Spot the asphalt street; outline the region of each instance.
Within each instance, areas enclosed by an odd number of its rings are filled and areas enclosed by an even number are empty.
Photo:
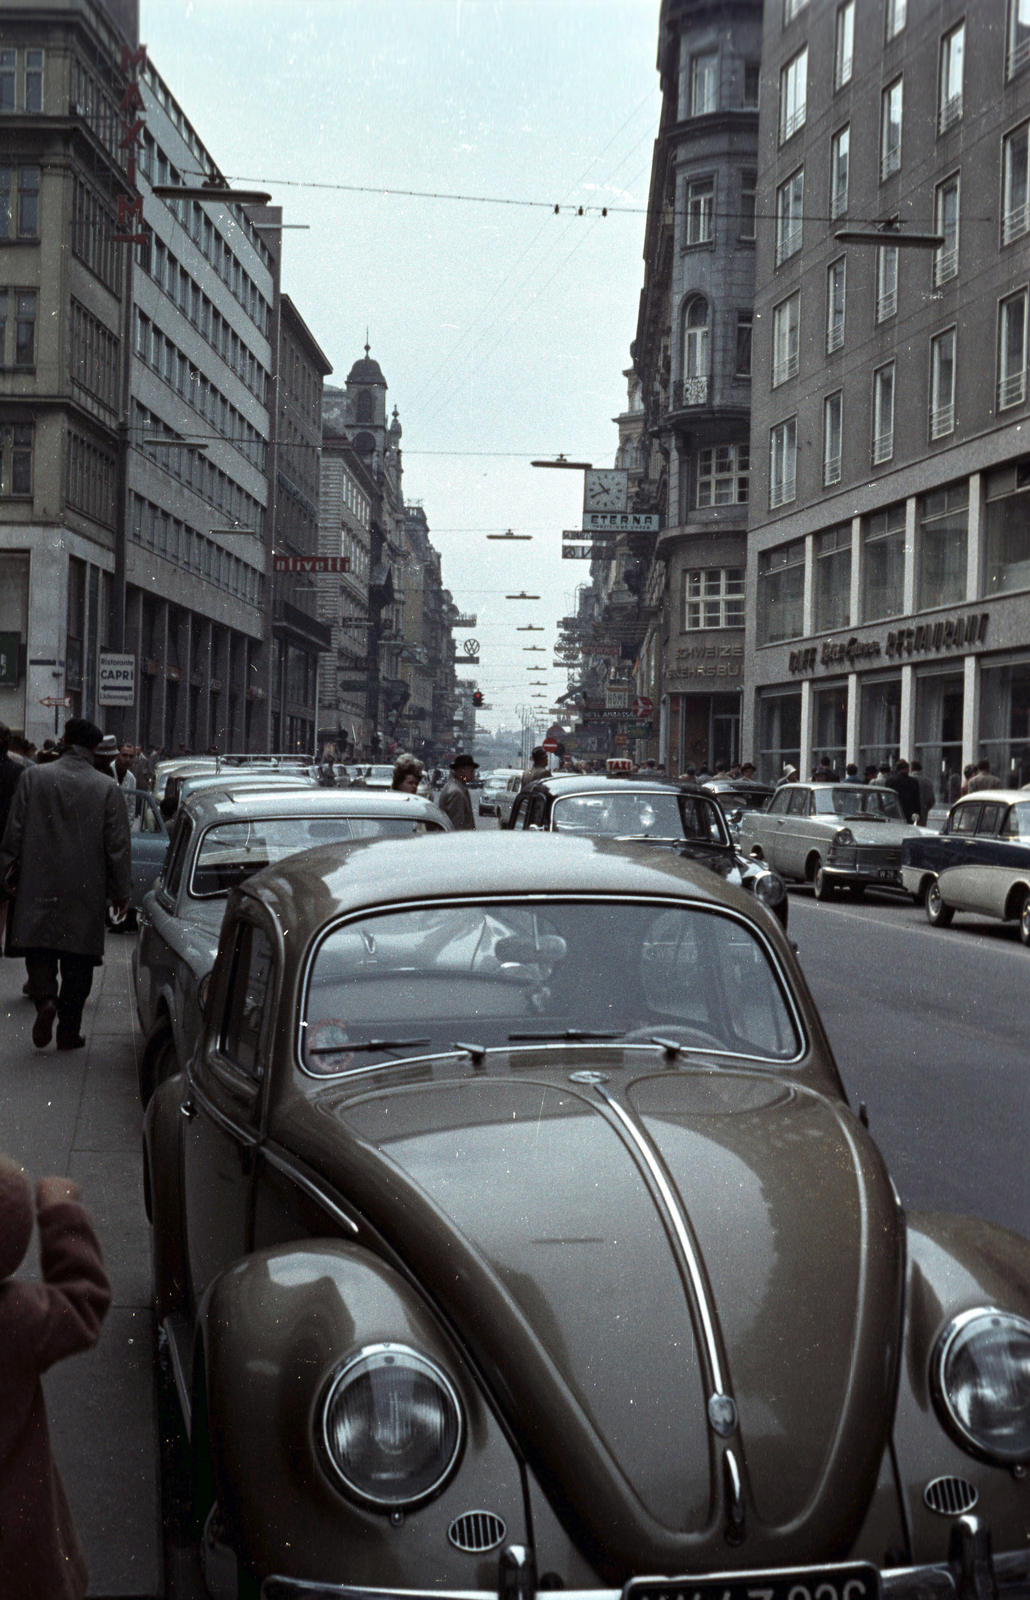
[[[1026,1081],[1030,1011],[1030,952],[1021,945],[1016,927],[981,918],[960,915],[949,930],[930,928],[923,911],[901,897],[871,893],[858,905],[845,898],[817,904],[809,889],[791,890],[790,932],[826,1027],[850,1100],[867,1102],[870,1123],[906,1207],[966,1212],[1030,1235],[1030,1109]]]

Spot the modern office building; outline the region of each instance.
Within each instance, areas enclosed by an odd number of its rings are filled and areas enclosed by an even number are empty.
[[[837,766],[919,758],[944,802],[957,792],[962,765],[988,755],[999,778],[1018,785],[1030,780],[1030,435],[1027,405],[1027,311],[1030,245],[1030,15],[1024,0],[841,0],[771,0],[765,9],[759,140],[751,483],[747,587],[745,750],[771,779],[789,762],[806,772],[823,753]]]

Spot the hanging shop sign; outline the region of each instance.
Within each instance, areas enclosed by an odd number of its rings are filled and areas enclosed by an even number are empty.
[[[890,631],[883,640],[861,640],[853,636],[845,641],[827,640],[820,646],[810,646],[791,651],[788,660],[788,670],[794,675],[804,675],[822,667],[851,669],[884,657],[889,660],[898,660],[915,655],[938,654],[943,651],[964,651],[985,642],[990,614],[985,611],[915,625]]]
[[[133,707],[135,700],[136,658],[134,654],[127,654],[101,651],[98,660],[98,705],[108,707]]]
[[[321,555],[302,557],[274,555],[273,560],[273,568],[274,572],[314,574],[341,573],[350,571],[349,557],[341,556],[325,556]]]
[[[126,180],[133,193],[130,199],[120,195],[117,202],[117,230],[113,235],[114,241],[131,245],[146,245],[149,236],[144,226],[142,194],[138,190],[136,180],[136,158],[145,122],[145,105],[138,79],[146,67],[147,51],[145,44],[133,52],[128,45],[123,45],[121,53],[121,72],[129,76],[120,106],[121,126],[120,149],[126,151]]]
[[[656,532],[659,528],[659,515],[655,513],[595,512],[584,511],[582,522],[582,532],[603,533]]]
[[[593,542],[589,543],[562,543],[562,559],[596,560],[613,559],[616,554],[616,547],[614,543]]]

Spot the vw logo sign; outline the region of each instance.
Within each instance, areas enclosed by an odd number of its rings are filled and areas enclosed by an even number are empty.
[[[474,638],[470,638],[464,641],[463,647],[464,653],[470,657],[478,655],[480,646],[478,640]]]

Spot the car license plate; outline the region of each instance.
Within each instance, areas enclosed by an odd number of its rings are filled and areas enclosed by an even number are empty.
[[[852,1563],[834,1566],[810,1567],[665,1579],[645,1577],[629,1580],[623,1591],[623,1600],[879,1600],[881,1586],[878,1569],[869,1563]]]
[[[893,869],[882,868],[878,870],[878,878],[885,880],[895,880],[898,875]]]

